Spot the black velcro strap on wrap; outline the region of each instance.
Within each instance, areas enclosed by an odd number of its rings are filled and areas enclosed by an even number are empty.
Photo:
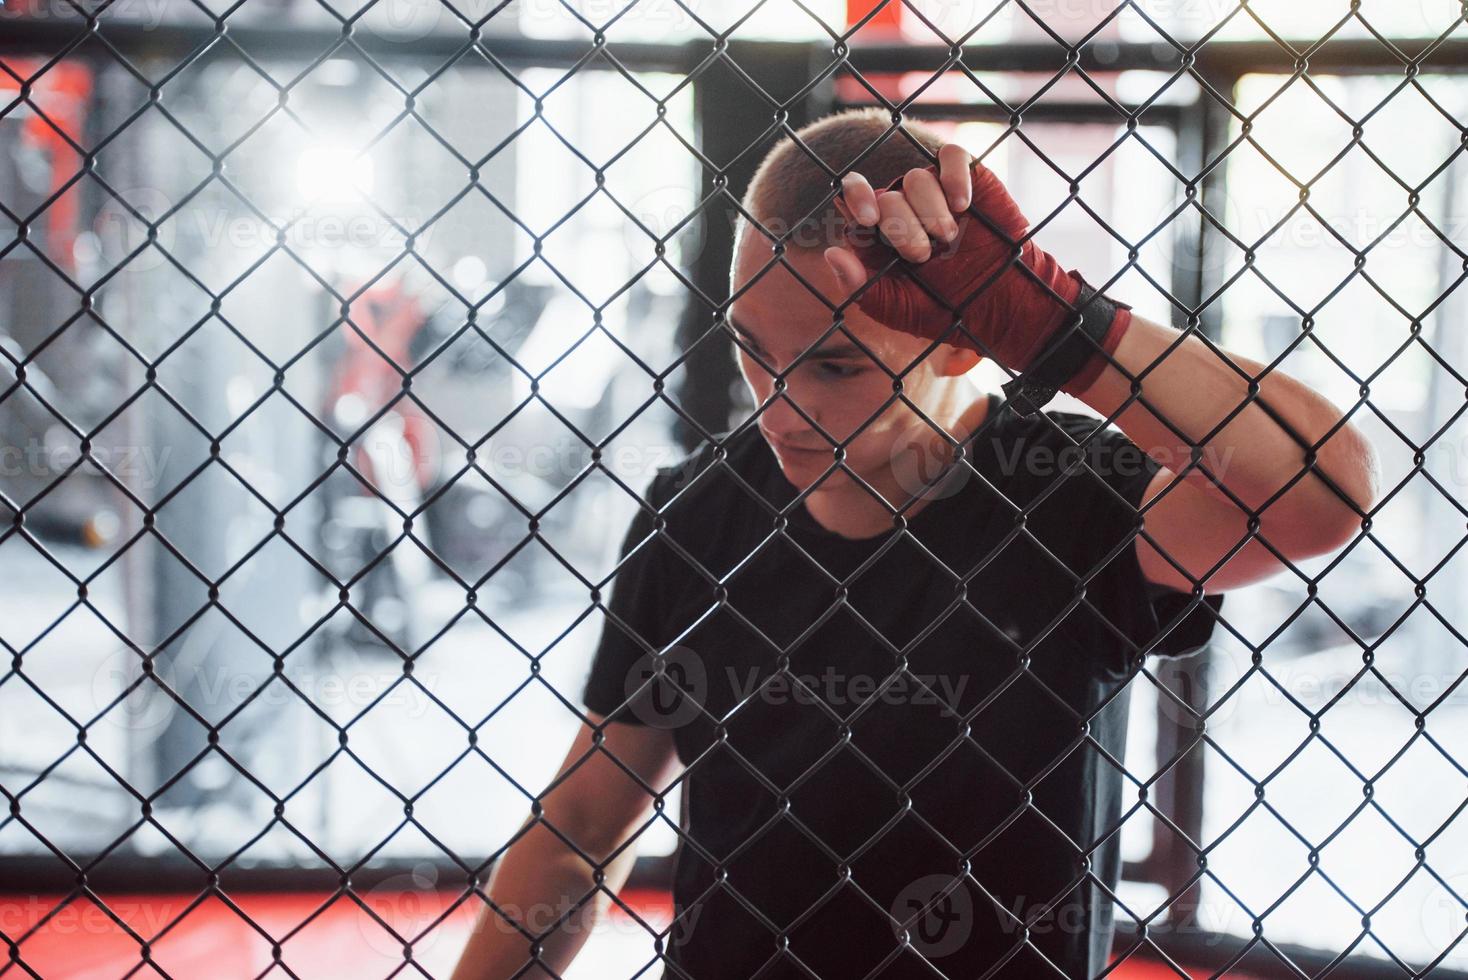
[[[1023,373],[1001,386],[1010,408],[1020,416],[1029,416],[1041,410],[1062,386],[1079,372],[1098,351],[1119,308],[1131,308],[1100,294],[1077,275],[1081,290],[1071,305],[1082,312],[1070,314],[1067,321]]]

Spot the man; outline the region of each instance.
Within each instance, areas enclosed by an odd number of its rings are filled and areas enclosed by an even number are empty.
[[[1377,465],[1371,444],[1325,399],[1288,376],[1233,354],[1229,365],[1199,338],[1150,321],[1106,298],[1026,238],[1028,223],[990,170],[918,125],[893,133],[884,113],[829,116],[785,140],[765,159],[745,197],[727,321],[758,418],[656,475],[625,539],[608,621],[584,693],[589,718],[522,834],[499,860],[488,894],[504,914],[487,910],[454,975],[459,979],[560,974],[627,877],[638,834],[663,813],[662,794],[678,783],[687,797],[674,885],[677,920],[661,945],[669,977],[1094,977],[1110,963],[1123,812],[1150,821],[1134,778],[1122,775],[1127,682],[1147,655],[1184,656],[1207,641],[1226,592],[1348,543],[1376,494]],[[986,355],[1014,374],[1007,399],[974,397],[964,376]],[[1075,395],[1122,431],[1042,406],[1055,387]]]

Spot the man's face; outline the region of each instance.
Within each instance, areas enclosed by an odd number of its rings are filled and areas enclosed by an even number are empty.
[[[786,376],[784,396],[776,395],[774,372],[785,371],[832,327],[833,310],[780,263],[768,266],[773,256],[768,238],[748,228],[738,242],[733,281],[735,292],[752,283],[730,306],[730,324],[759,359],[736,345],[741,371],[757,407],[771,402],[759,417],[761,432],[772,447],[788,480],[800,490],[810,485],[833,463],[833,442],[845,442],[847,465],[878,490],[888,483],[894,458],[915,442],[926,443],[934,429],[899,399],[881,408],[894,394],[892,375],[902,375],[905,395],[936,423],[943,425],[942,402],[953,394],[939,379],[965,373],[979,360],[974,353],[943,344],[914,366],[929,342],[885,326],[862,313],[854,303],[843,312],[846,329],[875,356],[875,360],[837,328]],[[848,298],[819,250],[801,249],[787,252],[788,263],[833,306]],[[822,482],[821,489],[854,485],[839,469]]]

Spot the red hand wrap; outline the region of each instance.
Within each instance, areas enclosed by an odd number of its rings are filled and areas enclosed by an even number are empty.
[[[996,175],[978,162],[972,166],[972,209],[987,217],[987,222],[971,213],[956,216],[960,234],[953,243],[934,242],[932,256],[918,265],[900,259],[890,272],[872,281],[857,303],[864,312],[888,326],[931,340],[946,336],[946,341],[991,357],[1017,373],[1027,368],[1061,326],[1070,321],[1080,286],[1078,274],[1065,272],[1053,256],[1026,239],[1015,262],[1015,242],[1024,237],[1029,223]],[[848,222],[845,237],[870,276],[881,272],[898,254],[876,235],[876,230]],[[1109,362],[1098,352],[1061,390],[1074,394],[1089,386]],[[1115,350],[1132,319],[1128,308],[1120,305],[1101,346],[1110,355]],[[977,344],[961,331],[950,331],[956,313]],[[900,178],[886,189],[899,190]]]

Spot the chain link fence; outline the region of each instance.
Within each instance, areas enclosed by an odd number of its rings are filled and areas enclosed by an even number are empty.
[[[1208,644],[1190,657],[1136,660],[1100,701],[1077,713],[1020,646],[1015,677],[1059,701],[1054,765],[1024,776],[1003,766],[1013,733],[982,734],[988,700],[966,712],[960,744],[993,764],[1007,823],[1039,818],[1049,775],[1080,753],[1120,775],[1070,883],[1115,918],[1105,969],[1268,976],[1448,976],[1468,965],[1468,714],[1464,710],[1464,442],[1468,5],[1456,3],[1031,2],[570,2],[8,0],[0,10],[0,634],[7,660],[0,681],[0,926],[7,976],[326,976],[340,973],[343,944],[378,973],[448,976],[496,863],[541,802],[588,710],[579,699],[599,640],[624,629],[610,609],[635,558],[629,523],[669,540],[644,494],[728,468],[718,448],[760,424],[729,328],[735,236],[753,169],[776,141],[833,110],[870,106],[963,144],[1006,182],[1044,242],[1137,312],[1287,373],[1331,398],[1382,452],[1383,489],[1348,545],[1230,596],[1226,614],[1194,592],[1188,615],[1209,615]],[[741,904],[735,867],[768,827],[721,857],[699,836],[689,782],[730,760],[684,752],[682,774],[650,796],[629,884],[497,916],[527,947],[556,926],[594,932],[571,976],[688,975],[666,953]],[[985,923],[1008,937],[989,975],[1056,975],[1044,932],[1066,932],[1064,895],[990,896],[979,869],[1001,844],[948,842],[968,870],[910,874],[847,920],[847,931],[890,938],[892,976],[930,976]],[[907,640],[875,632],[853,603],[864,568],[826,583],[890,662],[869,665],[864,688],[797,669],[801,639],[759,636],[772,671],[724,712],[705,696],[652,702],[656,722],[689,738],[803,700],[838,732],[894,690],[965,704],[964,691],[909,668]],[[786,794],[804,784],[906,796],[922,783],[816,751],[800,772],[744,774],[837,875],[855,853],[882,854],[882,832],[845,852],[801,823]],[[647,654],[622,691],[635,711],[660,684],[704,695],[721,664],[685,635],[636,640]],[[830,896],[817,896],[787,922],[744,907],[768,936],[768,976],[824,975],[787,953]],[[181,939],[208,916],[230,923],[229,972]],[[740,567],[683,571],[710,599],[692,620],[724,611]],[[716,886],[704,900],[667,907],[666,891],[693,854]],[[798,549],[775,505],[760,538]],[[1012,374],[986,361],[974,375],[993,391]],[[66,972],[80,936],[95,972]],[[991,622],[976,588],[956,603]]]

